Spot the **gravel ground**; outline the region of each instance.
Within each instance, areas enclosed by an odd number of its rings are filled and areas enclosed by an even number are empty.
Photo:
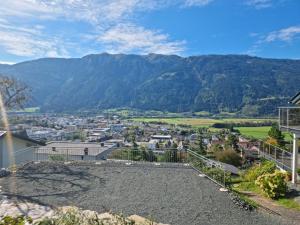
[[[99,165],[88,163],[79,163],[69,164],[44,162],[39,164],[26,164],[17,174],[0,179],[0,184],[4,193],[9,196],[15,196],[21,199],[45,205],[59,206],[74,205],[84,209],[105,212],[110,210],[127,215],[137,214],[144,217],[151,218],[158,222],[167,223],[174,225],[259,225],[279,225],[300,224],[298,220],[293,223],[285,221],[276,216],[254,211],[250,212],[239,208],[231,201],[228,193],[219,191],[219,187],[206,178],[199,177],[194,170],[183,165],[169,165],[137,164],[127,165],[123,162],[104,162]]]

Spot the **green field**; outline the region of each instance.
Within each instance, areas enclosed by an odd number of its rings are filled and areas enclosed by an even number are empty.
[[[264,139],[268,137],[268,131],[269,131],[271,127],[269,126],[265,126],[263,127],[240,127],[236,128],[241,132],[242,135],[256,138],[260,139]],[[292,139],[292,138],[288,132],[284,132],[286,142],[287,141],[291,141]]]
[[[178,125],[190,125],[194,128],[201,127],[209,127],[213,125],[215,123],[233,123],[254,122],[258,123],[262,122],[269,121],[275,122],[277,120],[273,119],[264,119],[242,118],[231,118],[221,119],[201,118],[135,118],[132,120],[140,122],[159,122]],[[241,133],[242,135],[256,138],[260,139],[264,139],[267,138],[269,129],[272,127],[268,126],[266,126],[258,127],[260,126],[256,127],[236,127]],[[285,132],[284,134],[287,141],[291,141],[291,135],[290,137],[289,133]],[[219,130],[216,128],[211,128],[211,130],[215,131]]]
[[[215,123],[236,123],[251,122],[255,122],[260,123],[258,122],[272,121],[276,121],[273,119],[262,119],[242,118],[233,118],[221,119],[201,118],[135,118],[132,120],[142,122],[161,122],[170,124],[181,125],[190,125],[193,127],[209,127]]]
[[[159,122],[171,124],[180,125],[190,125],[193,127],[208,127],[215,123],[219,122],[219,120],[212,119],[208,119],[204,118],[205,119],[199,118],[201,119],[195,118],[197,119],[193,118],[135,118],[134,121],[143,122]]]
[[[24,110],[25,112],[29,112],[34,113],[32,112],[37,112],[41,109],[38,107],[33,107],[29,108],[25,108]]]
[[[269,126],[266,126],[262,127],[239,127],[237,128],[241,133],[243,135],[252,137],[260,139],[263,139],[267,137],[268,135],[268,131],[269,131],[271,127]]]
[[[30,107],[26,108],[20,110],[14,111],[12,112],[24,113],[24,112],[28,113],[32,113],[39,112],[40,108],[38,107]]]

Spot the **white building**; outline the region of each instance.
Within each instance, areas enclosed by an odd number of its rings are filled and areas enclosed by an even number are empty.
[[[22,164],[34,160],[34,147],[32,146],[38,146],[42,144],[39,142],[23,136],[11,133],[9,133],[5,131],[0,131],[0,168],[7,168],[16,165]]]
[[[300,168],[300,162],[298,165],[298,162],[300,158],[299,149],[300,129],[300,92],[292,98],[289,102],[289,106],[283,107],[279,107],[279,126],[282,131],[287,131],[292,133],[293,135],[293,149],[291,158],[292,164],[291,162],[292,178],[292,183],[296,184],[297,182],[298,175],[297,173],[297,169]]]
[[[36,154],[36,160],[40,161],[57,160],[77,161],[82,160],[97,160],[106,159],[107,155],[117,146],[113,143],[97,143],[75,142],[71,142],[63,141],[61,142],[49,142],[46,146],[38,147]]]

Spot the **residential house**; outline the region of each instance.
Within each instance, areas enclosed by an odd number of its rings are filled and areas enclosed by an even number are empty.
[[[17,134],[5,131],[0,131],[0,168],[7,168],[12,166],[22,164],[34,160],[34,147],[42,145],[42,143],[35,140],[29,138],[25,135]]]
[[[293,135],[293,143],[292,162],[291,168],[292,170],[292,183],[296,183],[297,181],[297,170],[300,166],[299,142],[300,134],[300,92],[294,96],[289,102],[289,106],[279,107],[279,126],[282,131],[288,131],[292,133]]]
[[[36,152],[36,160],[40,161],[55,160],[65,160],[69,161],[88,160],[99,160],[106,159],[108,154],[110,154],[117,145],[114,143],[104,143],[106,142],[98,143],[74,142],[51,142],[44,146],[38,148]]]

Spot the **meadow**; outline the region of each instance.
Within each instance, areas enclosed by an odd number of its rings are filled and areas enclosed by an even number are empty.
[[[135,121],[142,122],[159,122],[178,125],[189,125],[193,127],[194,128],[202,127],[206,127],[213,131],[217,131],[219,129],[217,128],[212,128],[211,126],[216,123],[247,123],[245,122],[262,123],[268,121],[276,122],[276,119],[260,118],[227,118],[223,119],[201,118],[186,118],[182,117],[178,118],[150,118],[142,117],[140,118],[136,118],[132,119]],[[263,139],[267,138],[268,134],[268,130],[269,131],[271,127],[269,126],[260,126],[256,127],[237,127],[234,129],[238,129],[242,135],[252,137],[259,139]],[[289,133],[285,132],[285,138],[287,141],[291,140]]]
[[[136,118],[132,119],[135,121],[144,122],[159,122],[171,124],[180,125],[189,125],[195,128],[200,127],[209,127],[216,123],[240,123],[247,122],[260,123],[268,121],[276,121],[273,119],[268,119],[264,118],[260,119],[246,118],[230,118],[222,119],[202,118],[187,118],[183,117],[173,118],[155,118],[139,117],[141,118]]]
[[[262,127],[238,127],[237,129],[239,130],[242,135],[252,137],[259,139],[264,139],[268,137],[268,131],[269,131],[271,127],[269,126],[264,126]],[[287,132],[283,132],[286,141],[291,141],[292,139],[291,134]]]

